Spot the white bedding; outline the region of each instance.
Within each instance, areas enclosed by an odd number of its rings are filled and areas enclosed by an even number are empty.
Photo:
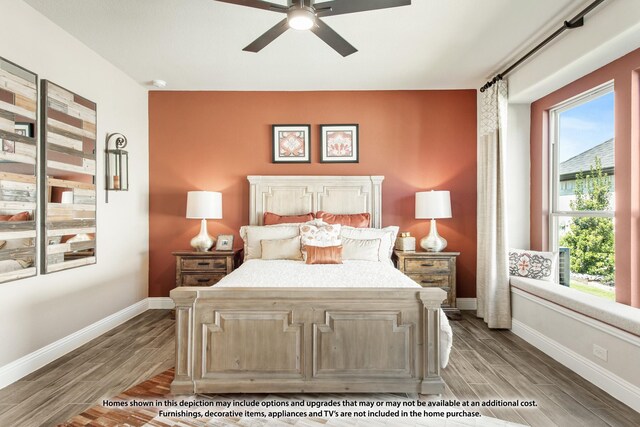
[[[219,281],[215,286],[220,287],[341,287],[349,288],[366,287],[397,288],[421,288],[418,284],[395,268],[383,262],[361,261],[346,261],[342,264],[328,265],[307,265],[303,261],[250,259],[246,261],[237,269]],[[452,343],[452,331],[447,318],[440,309],[440,358],[443,369],[447,365]]]
[[[245,262],[237,269],[219,281],[215,286],[221,287],[351,287],[420,288],[420,286],[398,270],[385,263],[368,261],[346,261],[342,264],[331,264],[307,265],[303,261],[283,260],[268,260],[252,259]]]

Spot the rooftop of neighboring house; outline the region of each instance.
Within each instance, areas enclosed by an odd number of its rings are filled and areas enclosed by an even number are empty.
[[[607,174],[613,173],[614,167],[614,139],[610,139],[602,143],[571,158],[559,164],[559,173],[561,181],[574,179],[576,174],[581,171],[585,172],[589,171],[592,165],[595,165],[595,158],[600,157],[602,169]]]

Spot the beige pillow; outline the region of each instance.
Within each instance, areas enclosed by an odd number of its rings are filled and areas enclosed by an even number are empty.
[[[379,249],[379,260],[387,263],[393,266],[391,259],[395,243],[396,237],[400,228],[396,226],[389,226],[381,229],[369,228],[358,228],[343,226],[341,230],[341,238],[348,238],[361,240],[376,239],[381,239],[381,243]]]
[[[302,256],[300,240],[300,236],[296,236],[291,238],[283,239],[261,240],[261,258],[264,260],[302,260]]]
[[[379,251],[382,240],[380,238],[374,239],[354,239],[343,237],[342,242],[343,249],[342,252],[342,260],[359,260],[379,262]]]
[[[277,225],[263,226],[243,226],[240,230],[240,235],[244,242],[244,260],[255,259],[261,259],[261,240],[269,240],[291,238],[299,235],[299,225],[297,224],[292,225],[282,224]]]

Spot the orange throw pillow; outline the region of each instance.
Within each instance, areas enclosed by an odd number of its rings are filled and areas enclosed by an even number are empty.
[[[369,228],[370,224],[370,213],[346,214],[333,214],[323,211],[318,211],[316,214],[316,218],[330,224],[340,224],[344,226],[350,226],[356,228]]]
[[[265,212],[263,218],[263,225],[271,225],[287,223],[303,223],[314,219],[313,213],[311,213],[300,215],[278,215],[274,213],[270,212]]]
[[[309,246],[304,246],[307,254],[306,260],[306,264],[342,264],[342,246],[329,246],[325,247]]]

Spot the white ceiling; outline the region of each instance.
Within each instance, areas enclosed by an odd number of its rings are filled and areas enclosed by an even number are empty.
[[[142,84],[147,86],[154,78],[168,81],[167,90],[364,90],[477,88],[522,50],[553,30],[589,1],[581,0],[414,0],[411,6],[323,18],[326,22],[360,51],[344,59],[310,32],[288,31],[258,54],[245,52],[241,49],[283,18],[282,14],[206,0],[24,0],[29,4]]]

